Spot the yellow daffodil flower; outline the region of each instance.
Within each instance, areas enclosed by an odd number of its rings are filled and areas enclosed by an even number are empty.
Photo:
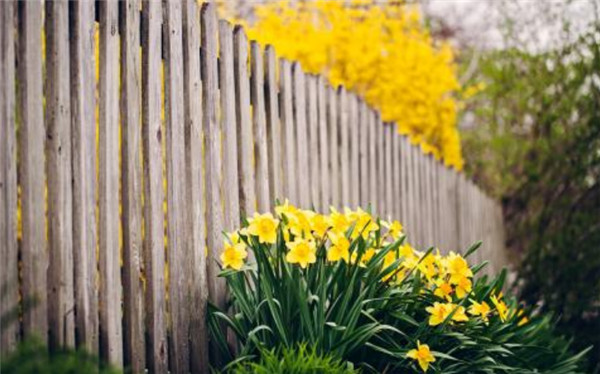
[[[327,253],[327,260],[334,262],[341,260],[349,261],[349,252],[350,242],[343,234],[333,233],[329,236],[333,245],[329,249]]]
[[[472,284],[471,280],[465,277],[458,279],[455,285],[456,286],[455,288],[457,297],[461,299],[465,297],[472,289]]]
[[[444,303],[435,302],[433,306],[427,307],[426,310],[430,314],[429,325],[434,326],[441,324],[450,314],[454,312],[451,319],[454,321],[459,322],[468,321],[468,317],[466,316],[464,307],[456,305],[452,303]]]
[[[236,270],[240,270],[244,264],[244,260],[247,258],[248,254],[243,243],[238,243],[233,245],[226,241],[224,244],[224,250],[220,257],[222,264],[223,268],[231,268]]]
[[[329,223],[325,216],[324,216],[320,214],[313,214],[310,218],[310,226],[312,230],[317,237],[323,238],[330,227]]]
[[[421,344],[420,341],[417,341],[417,348],[411,350],[407,352],[406,356],[412,359],[417,360],[419,365],[425,373],[428,369],[430,362],[435,362],[435,358],[431,352],[429,346],[425,344]]]
[[[448,301],[451,301],[452,299],[451,295],[453,291],[452,286],[448,283],[440,279],[436,281],[436,288],[434,291],[434,295],[439,297]]]
[[[286,243],[286,245],[290,250],[286,256],[286,260],[290,263],[295,263],[299,264],[302,268],[306,268],[310,264],[316,262],[316,246],[314,241],[301,238],[297,237],[293,242]]]
[[[247,227],[247,231],[250,235],[257,236],[260,243],[269,243],[271,244],[276,242],[277,234],[277,227],[280,221],[274,218],[271,213],[261,214],[255,213],[253,217],[249,221],[249,226]]]
[[[447,271],[450,276],[450,284],[457,284],[459,280],[460,280],[466,277],[472,277],[473,273],[469,267],[467,261],[461,256],[453,252],[451,252],[447,258],[446,263]]]
[[[333,232],[340,233],[344,233],[348,230],[350,226],[350,222],[347,217],[343,214],[337,211],[335,208],[331,207],[331,213],[328,218],[329,220],[329,224]]]
[[[403,227],[402,225],[399,221],[395,220],[391,222],[382,221],[382,225],[388,229],[388,233],[394,240],[398,240],[403,234]]]
[[[488,321],[488,316],[491,312],[491,309],[489,305],[484,301],[480,303],[472,299],[472,303],[468,311],[470,315],[479,316],[487,325]]]
[[[504,301],[502,299],[501,300],[502,296],[501,294],[497,296],[491,295],[490,299],[494,305],[502,322],[506,322],[506,321],[508,317],[508,308]]]

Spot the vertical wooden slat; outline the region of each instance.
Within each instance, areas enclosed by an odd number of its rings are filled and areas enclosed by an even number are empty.
[[[339,101],[339,120],[340,144],[340,150],[339,154],[341,170],[340,191],[341,189],[341,206],[349,206],[351,197],[350,182],[350,142],[349,113],[348,94],[345,88],[341,87],[338,91]]]
[[[401,220],[401,207],[403,202],[403,198],[401,188],[401,177],[400,140],[401,138],[397,132],[396,123],[391,124],[392,129],[391,133],[392,139],[392,170],[393,176],[392,180],[393,218],[395,220]]]
[[[377,165],[377,134],[375,130],[376,128],[376,119],[377,113],[369,108],[368,113],[368,124],[366,134],[368,145],[368,173],[369,191],[368,202],[371,206],[373,212],[376,213],[379,207],[377,203],[378,190],[379,182],[378,184]]]
[[[259,211],[263,213],[270,210],[271,200],[269,189],[269,164],[271,161],[268,153],[268,139],[265,114],[265,108],[264,63],[260,45],[254,41],[251,44],[251,100],[253,112],[254,146],[257,207]],[[270,96],[266,96],[268,101]]]
[[[21,115],[19,134],[19,162],[18,171],[21,190],[22,232],[21,250],[22,264],[22,296],[24,301],[35,300],[35,308],[24,308],[23,313],[23,329],[25,337],[36,334],[46,340],[48,328],[47,279],[48,258],[46,238],[45,205],[45,156],[44,152],[45,130],[43,111],[43,92],[41,36],[42,14],[42,5],[40,1],[19,3],[19,70],[18,74],[19,86],[19,111]]]
[[[238,144],[238,167],[240,194],[239,197],[242,216],[252,216],[256,210],[256,200],[254,166],[254,142],[253,125],[251,117],[250,98],[250,85],[248,73],[248,41],[245,33],[242,27],[238,25],[234,31],[234,61],[235,83],[236,109]]]
[[[296,143],[295,145],[296,135],[293,114],[293,101],[292,78],[291,66],[289,62],[285,60],[280,60],[280,94],[281,124],[283,128],[282,140],[283,148],[283,174],[284,182],[283,194],[285,198],[289,199],[291,203],[298,205],[296,180],[297,164]]]
[[[358,98],[355,94],[351,94],[348,96],[349,100],[349,116],[348,121],[350,136],[350,179],[345,182],[350,184],[350,204],[354,210],[360,205],[360,177],[359,173],[360,165],[360,148],[358,132]]]
[[[123,348],[121,314],[121,278],[119,258],[119,199],[118,195],[119,187],[119,131],[118,94],[119,78],[118,65],[119,61],[118,52],[118,3],[114,1],[107,1],[100,4],[100,119],[99,144],[100,148],[99,195],[100,222],[99,227],[100,257],[100,345],[103,358],[118,367],[123,365]]]
[[[331,176],[329,166],[329,140],[328,136],[327,107],[327,89],[324,83],[324,79],[322,76],[318,76],[317,89],[318,123],[320,158],[320,163],[319,168],[321,173],[320,178],[320,188],[321,194],[320,198],[321,204],[320,208],[322,213],[326,213],[327,210],[331,201],[331,189],[330,191]]]
[[[410,216],[411,232],[414,244],[419,246],[421,245],[420,238],[421,240],[420,233],[421,227],[420,223],[419,208],[421,201],[419,191],[420,186],[419,181],[418,160],[415,146],[411,142],[409,146],[411,169],[411,174],[410,178],[411,184],[411,212]]]
[[[95,60],[94,19],[95,11],[93,2],[80,1],[73,4],[73,35],[71,39],[71,124],[73,135],[72,145],[73,159],[72,165],[73,175],[73,230],[75,305],[76,343],[91,352],[98,353],[98,290],[96,284],[97,273],[96,254],[96,148],[95,95]]]
[[[317,104],[317,76],[306,75],[307,101],[308,136],[309,146],[309,152],[307,152],[310,166],[310,202],[309,206],[319,210],[320,204],[320,190],[322,189],[319,157],[320,157],[319,146],[319,140]]]
[[[15,113],[15,51],[14,47],[15,39],[14,26],[15,2],[5,2],[0,5],[0,261],[2,261],[2,274],[0,274],[0,289],[2,294],[0,301],[0,314],[4,319],[11,314],[15,319],[4,322],[0,331],[0,352],[5,353],[14,348],[17,341],[19,330],[19,323],[17,317],[19,298],[17,236],[17,155]]]
[[[377,142],[376,146],[377,152],[377,174],[378,186],[377,209],[377,215],[382,218],[385,218],[386,213],[385,196],[386,196],[385,189],[385,142],[384,144],[385,136],[385,129],[380,116],[378,114],[376,121],[374,130],[377,138]]]
[[[221,127],[223,134],[223,162],[224,174],[223,178],[224,222],[224,226],[226,230],[231,231],[239,226],[240,218],[238,171],[237,138],[237,132],[235,102],[234,64],[233,47],[233,38],[232,27],[230,23],[224,20],[219,20],[219,59],[220,109]]]
[[[205,234],[204,205],[203,164],[202,99],[202,88],[200,64],[200,33],[199,10],[197,2],[193,0],[186,0],[183,7],[183,44],[184,66],[184,98],[185,142],[187,174],[187,197],[190,201],[187,205],[187,215],[189,222],[189,242],[188,252],[190,256],[188,260],[191,267],[190,288],[190,306],[192,311],[190,315],[190,343],[191,373],[204,373],[209,371],[208,352],[208,331],[206,323],[206,304],[208,295]]]
[[[359,146],[360,154],[360,169],[358,178],[359,178],[360,191],[359,196],[360,200],[360,204],[363,209],[367,208],[369,204],[369,186],[370,182],[369,180],[368,157],[368,134],[369,130],[368,123],[368,106],[364,101],[360,100],[358,108],[358,132],[360,147]]]
[[[305,75],[299,63],[294,63],[292,68],[293,72],[294,108],[294,121],[296,128],[297,160],[297,174],[298,182],[309,181],[310,175],[310,168],[308,150],[308,141],[307,137],[308,133],[306,117],[306,92]],[[306,209],[310,207],[310,188],[304,188],[297,187],[299,206]]]
[[[384,143],[385,147],[385,179],[384,177],[385,185],[385,201],[386,211],[385,209],[387,219],[390,219],[394,215],[393,208],[394,203],[393,198],[393,178],[392,155],[392,144],[393,140],[392,138],[395,134],[394,135],[392,125],[393,124],[389,123],[384,124],[385,132],[385,139]]]
[[[283,143],[281,125],[279,115],[279,104],[277,74],[277,63],[275,55],[275,51],[272,46],[267,46],[265,50],[265,87],[264,91],[265,95],[267,120],[268,155],[270,203],[275,204],[275,200],[284,198],[283,188],[284,184],[282,170],[282,164],[284,157],[281,147]],[[257,93],[263,95],[262,91]]]
[[[221,131],[217,116],[218,88],[217,39],[217,21],[213,3],[204,3],[201,10],[201,63],[203,94],[202,96],[203,108],[204,139],[206,191],[206,210],[208,261],[208,274],[209,294],[211,301],[221,308],[225,307],[225,284],[223,279],[217,277],[220,268],[217,262],[222,250],[223,212],[223,196],[220,185],[223,174],[221,154]]]
[[[146,282],[144,311],[145,309],[146,329],[148,339],[146,361],[150,373],[163,373],[168,371],[168,360],[166,334],[166,309],[164,268],[165,264],[163,203],[164,199],[162,150],[163,142],[161,123],[161,36],[162,11],[160,1],[144,0],[142,8],[143,23],[142,40],[142,124],[144,185],[144,266]]]
[[[70,72],[69,63],[69,35],[68,4],[65,0],[45,3],[47,47],[46,68],[46,113],[48,121],[46,133],[47,170],[48,180],[48,214],[49,220],[48,231],[50,259],[48,273],[48,313],[50,348],[74,347],[74,316],[72,214],[70,98],[69,79]],[[118,225],[118,215],[114,219]],[[117,183],[115,193],[118,189]]]
[[[341,205],[340,176],[340,164],[339,160],[340,156],[340,144],[339,109],[339,97],[336,90],[332,86],[327,90],[328,100],[327,104],[328,112],[329,149],[330,153],[330,165],[331,175],[330,179],[331,205],[339,209]]]
[[[183,54],[182,31],[182,5],[181,0],[173,0],[164,3],[163,14],[164,18],[165,48],[165,107],[166,129],[167,205],[168,244],[167,249],[169,265],[169,297],[170,335],[171,371],[175,373],[187,373],[189,369],[189,317],[190,309],[187,303],[189,299],[188,279],[191,279],[188,248],[189,242],[184,206],[188,203],[186,192],[185,144],[183,102]]]
[[[122,12],[120,19],[122,36],[121,43],[121,75],[122,89],[121,93],[122,153],[122,174],[123,242],[123,312],[124,364],[134,372],[142,372],[145,368],[143,300],[143,286],[141,278],[142,215],[141,208],[142,189],[141,140],[141,69],[139,47],[140,43],[139,30],[140,25],[139,12],[140,4],[138,0],[130,0],[120,4]]]

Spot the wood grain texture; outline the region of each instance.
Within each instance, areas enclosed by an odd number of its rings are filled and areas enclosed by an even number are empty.
[[[269,211],[271,207],[272,199],[271,201],[269,170],[270,161],[268,146],[270,144],[267,132],[265,105],[265,73],[263,56],[260,45],[254,41],[250,45],[251,85],[251,100],[253,120],[254,146],[253,150],[255,163],[256,193],[258,211],[263,213]]]
[[[96,250],[97,246],[96,197],[96,166],[95,71],[96,63],[95,59],[94,20],[95,9],[93,2],[80,1],[73,4],[73,34],[71,38],[71,118],[73,158],[72,162],[73,180],[73,230],[75,305],[76,345],[98,354],[98,299]]]
[[[206,249],[204,186],[203,165],[202,96],[202,86],[200,64],[200,29],[199,6],[195,0],[185,0],[183,7],[183,20],[184,94],[185,150],[187,173],[187,194],[188,202],[186,212],[190,231],[188,235],[189,245],[189,266],[191,266],[189,304],[192,311],[190,315],[190,372],[195,373],[209,373],[208,348],[208,328],[206,324],[206,309],[208,295]]]
[[[0,3],[0,258],[2,269],[0,276],[0,287],[2,294],[0,301],[0,315],[4,316],[13,315],[18,311],[19,296],[17,222],[17,153],[15,112],[16,108],[15,78],[15,3],[11,2]],[[0,352],[4,354],[16,346],[20,326],[18,321],[10,321],[3,324],[0,330]]]
[[[350,204],[354,210],[360,205],[360,176],[359,172],[360,168],[360,145],[358,129],[359,124],[358,111],[358,97],[354,94],[349,94],[349,119],[348,117],[350,136],[350,170],[349,172],[350,178],[347,182],[350,186]]]
[[[71,150],[70,101],[69,78],[70,74],[69,53],[69,35],[68,4],[65,0],[45,3],[46,37],[46,114],[47,118],[46,137],[46,145],[48,185],[48,230],[49,248],[48,295],[49,342],[51,348],[74,347],[74,312],[72,217]],[[114,219],[118,226],[118,215]]]
[[[320,198],[320,191],[323,187],[321,180],[320,166],[319,133],[318,129],[317,94],[317,77],[312,75],[306,75],[307,108],[308,136],[308,144],[309,150],[308,155],[310,170],[310,202],[309,206],[317,210],[321,207]]]
[[[330,165],[329,169],[331,170],[330,185],[331,205],[336,208],[341,209],[340,172],[340,144],[339,110],[339,97],[335,88],[329,87],[327,91],[328,101],[327,99],[328,117],[328,121]]]
[[[401,176],[400,163],[401,161],[399,149],[400,140],[400,136],[397,132],[397,126],[394,122],[391,125],[392,147],[391,151],[392,165],[392,200],[393,202],[392,206],[393,210],[392,219],[400,221],[402,200],[401,187]]]
[[[167,228],[168,242],[167,249],[169,269],[169,295],[170,337],[171,371],[175,373],[189,373],[189,314],[192,312],[189,307],[189,281],[191,277],[189,238],[189,227],[185,207],[188,202],[186,191],[185,138],[183,84],[182,6],[181,0],[174,0],[163,3],[165,54],[165,95],[167,198]]]
[[[299,63],[295,62],[292,67],[293,75],[293,98],[294,118],[297,153],[297,183],[308,181],[310,184],[310,168],[308,150],[308,130],[306,116],[306,77]],[[305,209],[310,208],[310,187],[297,185],[298,199],[298,206]]]
[[[144,310],[147,339],[147,367],[150,373],[163,373],[168,371],[168,351],[166,331],[165,265],[163,203],[164,199],[163,182],[163,160],[162,156],[163,140],[161,125],[161,40],[162,9],[160,1],[144,0],[142,7],[143,26],[142,33],[142,49],[148,52],[142,54],[142,125],[144,188],[144,269],[146,281]]]
[[[276,200],[284,198],[284,178],[282,170],[284,155],[282,150],[283,136],[279,114],[279,94],[277,76],[277,62],[274,48],[268,45],[265,49],[265,86],[264,90],[265,96],[266,118],[268,149],[269,181],[270,203],[275,204]]]
[[[376,134],[377,164],[377,179],[378,183],[377,204],[376,203],[377,209],[376,214],[382,218],[385,218],[387,206],[386,208],[385,198],[386,194],[385,189],[386,185],[385,180],[386,177],[385,172],[385,129],[379,113],[378,114],[373,132]]]
[[[222,249],[223,213],[223,195],[220,184],[223,177],[221,151],[221,129],[217,113],[219,100],[218,81],[217,44],[217,23],[214,5],[210,3],[204,3],[201,9],[201,56],[203,116],[204,134],[205,169],[206,187],[205,191],[208,259],[208,275],[209,295],[211,302],[222,308],[225,306],[225,284],[223,279],[217,277],[220,268],[217,262]]]
[[[282,131],[283,157],[283,198],[288,199],[293,204],[298,204],[296,178],[297,167],[296,140],[296,134],[294,122],[294,115],[291,64],[287,61],[282,59],[280,62],[280,73],[279,88],[280,96],[280,110]]]
[[[248,41],[244,29],[239,25],[235,27],[233,38],[235,91],[237,134],[238,169],[239,187],[239,204],[241,209],[240,214],[247,217],[252,216],[256,210],[255,166],[254,143],[255,132],[253,126],[250,103],[250,84],[248,70],[249,66],[248,53]]]
[[[319,166],[320,174],[320,200],[321,204],[320,207],[321,213],[327,213],[331,202],[331,192],[330,188],[331,180],[331,176],[329,166],[329,161],[330,153],[329,146],[330,146],[328,130],[329,129],[328,122],[327,101],[328,97],[327,93],[328,89],[325,85],[325,78],[321,76],[317,76],[317,99],[318,121],[318,134],[319,138],[320,162]]]
[[[349,123],[349,105],[348,94],[345,88],[341,87],[338,91],[339,101],[339,122],[340,144],[339,161],[340,159],[340,183],[341,199],[340,204],[343,206],[348,206],[351,202],[350,171],[350,149],[351,133]]]
[[[393,131],[392,124],[388,123],[384,123],[385,137],[384,139],[385,155],[384,165],[385,169],[385,195],[384,199],[385,203],[385,216],[388,220],[392,218],[394,214],[393,208],[394,204],[393,195],[393,179],[392,152],[393,136],[395,135]]]
[[[141,277],[142,223],[142,178],[141,149],[141,65],[139,49],[140,41],[140,0],[128,0],[120,3],[121,9],[120,25],[121,33],[121,113],[122,135],[121,159],[122,167],[122,188],[123,250],[122,254],[123,264],[123,312],[124,364],[137,374],[145,369],[145,344],[143,302],[143,285]]]
[[[100,345],[102,358],[118,367],[123,366],[123,345],[121,311],[121,277],[119,257],[119,149],[118,109],[119,67],[118,45],[119,41],[118,26],[118,3],[114,1],[107,1],[100,4],[100,114],[99,147],[100,162],[99,181],[99,200],[100,286]]]
[[[238,156],[237,135],[235,90],[234,71],[233,38],[232,27],[230,23],[224,20],[219,20],[219,56],[220,110],[221,128],[223,132],[223,182],[224,220],[224,227],[227,231],[231,231],[239,226],[240,220],[239,186],[238,179]]]
[[[377,212],[378,207],[377,202],[378,190],[377,159],[377,138],[375,129],[376,123],[376,117],[377,115],[375,111],[369,108],[368,113],[368,121],[366,134],[368,145],[368,173],[369,191],[368,202],[370,205],[373,212]]]
[[[43,93],[41,31],[43,6],[40,1],[23,2],[19,9],[19,60],[23,62],[18,66],[19,92],[18,105],[21,116],[18,144],[19,160],[18,171],[21,190],[22,232],[21,250],[22,262],[22,298],[27,301],[35,300],[36,306],[23,311],[23,330],[25,337],[35,334],[46,340],[48,327],[47,280],[48,257],[46,237],[45,194],[45,122],[43,110]]]
[[[359,185],[360,189],[359,194],[360,206],[364,209],[368,208],[370,195],[369,190],[370,184],[369,177],[368,154],[368,134],[369,130],[368,113],[369,108],[366,103],[360,99],[358,107],[358,129],[359,145]]]

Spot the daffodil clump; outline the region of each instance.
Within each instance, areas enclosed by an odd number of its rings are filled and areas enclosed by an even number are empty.
[[[259,41],[262,45],[272,44],[280,56],[299,62],[307,72],[324,74],[334,86],[342,85],[364,97],[369,104],[379,110],[384,121],[396,122],[400,133],[409,135],[414,144],[419,144],[424,151],[444,160],[449,165],[461,170],[463,163],[459,133],[457,127],[457,114],[461,104],[461,95],[471,95],[476,86],[462,90],[458,80],[453,48],[449,43],[433,39],[427,28],[417,6],[405,2],[368,0],[338,1],[317,0],[300,2],[282,1],[272,1],[256,4],[250,21],[234,20],[245,25],[250,38]],[[235,16],[236,9],[224,9],[223,14]]]
[[[328,215],[298,208],[287,202],[275,208],[275,213],[255,214],[245,220],[243,227],[225,235],[221,264],[231,297],[230,310],[221,310],[211,305],[209,321],[214,341],[228,361],[249,360],[273,349],[288,348],[308,344],[319,352],[347,361],[367,372],[486,372],[492,365],[498,373],[520,372],[523,367],[545,370],[558,367],[576,371],[577,363],[568,353],[567,343],[552,336],[549,317],[531,316],[531,308],[526,308],[502,294],[504,273],[493,279],[476,276],[484,265],[472,266],[466,260],[477,248],[477,244],[463,254],[451,251],[446,255],[436,248],[418,250],[408,243],[401,222],[379,220],[363,209],[337,211],[332,207]],[[236,347],[232,347],[223,328],[223,323],[236,337]]]

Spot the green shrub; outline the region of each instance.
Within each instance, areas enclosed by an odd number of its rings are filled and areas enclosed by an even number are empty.
[[[478,244],[462,255],[454,253],[444,256],[433,248],[421,253],[406,243],[400,223],[378,221],[362,210],[331,213],[326,216],[287,205],[276,207],[278,220],[269,214],[254,216],[243,229],[228,235],[221,258],[224,269],[220,275],[226,279],[231,298],[228,312],[210,305],[209,322],[212,337],[226,361],[254,361],[266,350],[290,349],[306,343],[316,354],[327,355],[353,363],[365,372],[417,372],[429,370],[438,373],[524,373],[529,372],[576,373],[584,352],[572,356],[568,342],[554,335],[551,317],[535,315],[532,310],[501,294],[505,273],[491,279],[474,277],[486,264],[470,267],[465,259],[478,248]],[[223,324],[237,337],[234,347],[228,346]],[[255,262],[249,262],[247,248],[254,254]]]
[[[23,374],[80,374],[84,373],[115,374],[120,371],[105,366],[94,356],[82,350],[63,350],[50,353],[46,345],[42,343],[39,339],[32,338],[19,344],[17,350],[5,358],[3,356],[0,368],[0,373]]]
[[[325,356],[318,354],[314,348],[309,348],[305,345],[301,345],[295,348],[285,348],[277,350],[267,350],[261,353],[259,362],[246,361],[234,365],[227,372],[233,374],[351,374],[358,373],[351,364],[343,362],[330,356]]]

